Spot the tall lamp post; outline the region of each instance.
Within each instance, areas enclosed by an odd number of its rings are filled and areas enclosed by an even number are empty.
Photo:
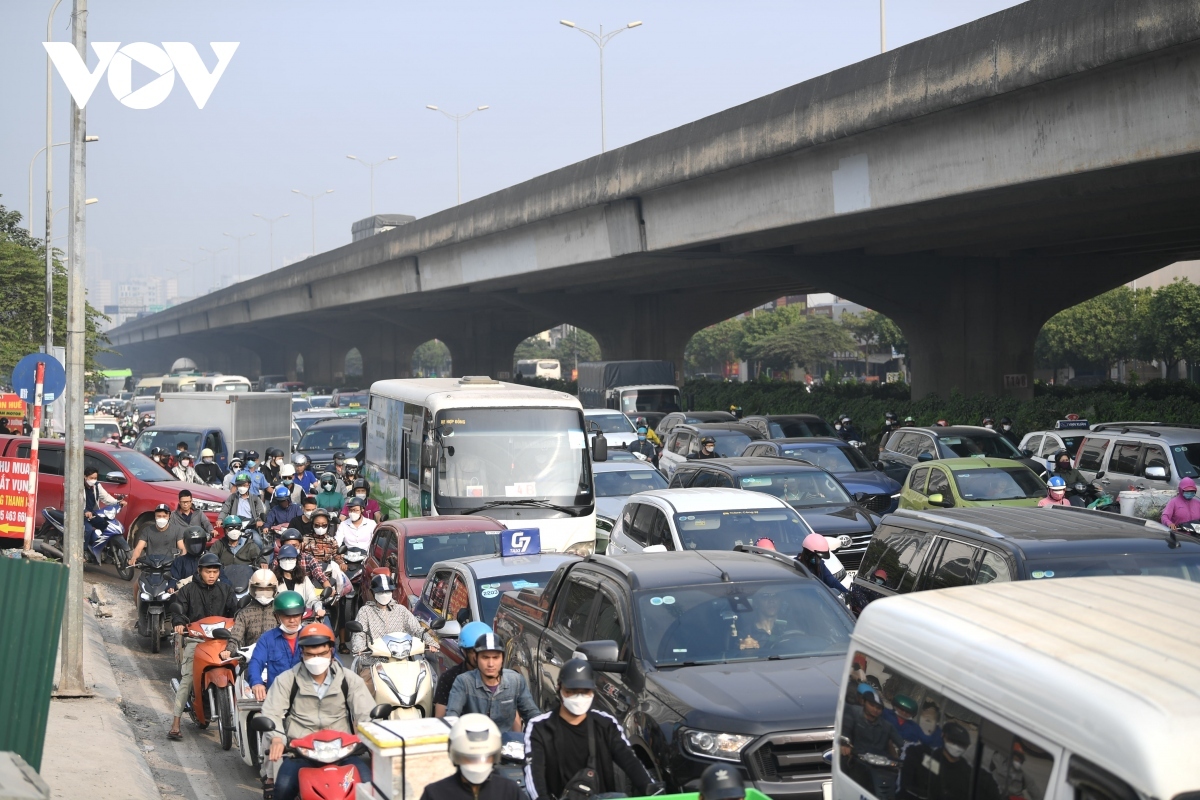
[[[560,24],[578,31],[585,35],[598,46],[600,63],[600,95],[601,149],[604,153],[606,149],[604,86],[604,48],[612,38],[625,31],[642,25],[642,21],[633,21],[623,27],[605,34],[602,24],[598,33],[581,28],[573,22],[566,20],[560,20]]]
[[[886,0],[880,0],[880,43],[881,53],[886,52],[886,23],[885,4]]]
[[[201,246],[199,249],[209,254],[212,258],[213,270],[215,271],[217,267],[216,256],[220,253],[230,249],[226,247],[214,250]]]
[[[477,112],[489,109],[490,105],[481,105],[472,110],[465,113],[455,114],[446,111],[435,105],[426,105],[427,109],[440,112],[455,123],[456,137],[456,205],[461,204],[461,163],[460,130],[461,121]]]
[[[257,213],[253,213],[253,216],[265,221],[269,226],[269,238],[270,258],[269,269],[273,270],[274,266],[273,261],[273,226],[278,221],[291,215],[286,213],[274,218],[269,218]]]
[[[370,172],[370,215],[374,217],[374,168],[391,161],[395,160],[398,156],[390,156],[385,159],[375,162],[367,162],[360,159],[353,155],[347,155],[348,159],[353,160],[369,168]]]
[[[311,207],[312,241],[312,255],[315,256],[317,252],[315,244],[315,200],[335,191],[332,189],[326,190],[325,192],[314,195],[310,195],[295,189],[291,191],[304,197],[310,199]]]
[[[236,236],[229,233],[223,233],[223,235],[236,241],[237,265],[237,275],[240,279],[241,274],[240,249],[241,241],[246,238],[252,237],[256,234],[254,232],[240,236]]]
[[[196,290],[195,269],[197,265],[207,260],[207,258],[203,258],[194,260],[185,259],[181,258],[180,261],[189,265],[191,276],[191,290],[193,299],[196,295]]]

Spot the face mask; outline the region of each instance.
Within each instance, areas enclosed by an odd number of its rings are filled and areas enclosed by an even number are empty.
[[[361,499],[365,500],[367,496],[367,492],[356,492],[355,496]]]
[[[1183,491],[1183,497],[1188,500],[1193,499],[1196,495],[1196,491]]]
[[[307,519],[311,518],[315,510],[306,509],[302,511],[302,513],[304,518]]]
[[[155,521],[156,527],[160,529],[164,529],[168,526],[169,522],[169,518],[165,519],[160,518],[156,518]]]
[[[187,547],[188,552],[193,555],[199,555],[202,551],[203,553],[204,545],[202,542],[193,542],[195,543],[188,544]]]
[[[563,696],[562,701],[563,705],[570,714],[577,715],[585,714],[591,707],[593,700],[593,695]]]
[[[98,479],[87,479],[86,482],[87,486],[92,487],[96,486],[98,482]]]
[[[936,721],[925,718],[921,718],[918,724],[922,732],[927,736],[931,736],[936,729]]]
[[[282,479],[281,483],[284,485],[288,486],[292,486],[294,482],[294,480],[290,478],[284,478],[286,479]]]
[[[181,449],[178,449],[177,447],[176,454],[178,455],[183,452],[185,452]]]
[[[290,558],[288,559],[281,559],[279,562],[280,567],[285,571],[292,571],[295,567],[298,559]]]
[[[257,602],[264,606],[270,605],[274,599],[274,593],[265,592],[256,592],[254,597]]]
[[[314,526],[313,530],[316,535],[322,535],[326,534],[328,530],[328,526],[319,526],[321,527]]]
[[[214,463],[214,459],[210,457],[206,457],[202,459],[202,463],[206,464],[210,464]]]
[[[638,437],[639,441],[644,441],[648,437],[644,434],[638,434]]]
[[[490,763],[484,764],[476,764],[460,765],[459,769],[464,779],[474,785],[479,785],[485,782],[491,774],[494,766]]]
[[[349,516],[350,520],[356,522],[360,520],[362,516],[360,512],[356,511],[350,511]]]
[[[181,461],[180,464],[181,468],[186,469],[190,467],[192,462],[184,460],[186,461]]]
[[[964,747],[948,743],[945,743],[944,748],[947,754],[954,758],[958,758],[962,756],[965,751]]]
[[[335,484],[326,482],[322,484],[322,489],[327,492],[333,492],[335,488]]]
[[[235,542],[239,540],[241,535],[241,530],[232,529],[226,532],[226,536],[230,541]]]
[[[709,452],[709,453],[713,452],[715,448],[712,446],[705,446],[704,449],[705,452]]]
[[[283,622],[279,626],[280,630],[287,635],[292,636],[298,633],[301,627],[301,623],[299,621],[293,626],[289,626]]]
[[[1002,426],[1003,430],[1007,431],[1011,430],[1011,425],[1006,424]]]
[[[375,593],[374,598],[377,603],[382,606],[387,606],[392,602],[393,594],[389,592],[382,592],[380,593]]]
[[[313,675],[318,675],[327,671],[331,663],[331,657],[310,657],[303,660],[305,668]]]
[[[283,461],[283,459],[282,458],[278,458],[274,460],[277,467],[278,466],[282,465]]]
[[[244,485],[239,485],[237,488],[238,493],[243,495],[248,494],[249,487]]]

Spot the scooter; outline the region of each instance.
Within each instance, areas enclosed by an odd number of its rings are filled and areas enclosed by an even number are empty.
[[[425,647],[423,642],[406,633],[389,633],[374,639],[370,644],[369,654],[379,660],[370,667],[377,704],[388,704],[396,709],[389,714],[389,719],[411,719],[433,716],[433,671],[424,657]],[[354,620],[345,624],[347,632],[358,633],[363,631],[362,625]],[[359,668],[359,655],[355,656],[351,669],[357,672]]]
[[[186,709],[189,715],[198,727],[205,729],[212,718],[216,717],[220,743],[223,750],[231,749],[236,728],[234,689],[236,659],[222,660],[219,655],[225,648],[234,619],[214,616],[203,618],[189,625],[185,634],[188,638],[199,642],[193,657],[193,686]],[[172,689],[178,690],[179,679],[171,679]]]
[[[151,653],[160,652],[162,638],[170,634],[173,628],[170,617],[165,608],[171,599],[169,574],[175,557],[167,555],[147,555],[140,558],[136,565],[140,570],[136,603],[138,615],[137,630],[139,635],[149,637]]]
[[[249,766],[257,767],[261,764],[264,752],[261,745],[261,735],[251,729],[250,724],[261,711],[262,703],[256,699],[252,690],[247,669],[254,652],[255,644],[237,651],[236,656],[240,666],[235,684],[235,691],[237,710],[237,726],[239,750],[243,762]]]
[[[364,563],[368,555],[365,549],[354,547],[343,547],[343,559],[346,564],[345,576],[349,584],[349,589],[341,596],[342,616],[348,620],[354,618],[360,605],[359,600],[363,590]]]
[[[1105,472],[1101,471],[1096,474],[1096,478],[1089,484],[1078,483],[1073,487],[1077,495],[1081,495],[1086,503],[1086,507],[1090,509],[1114,513],[1121,513],[1118,499],[1109,494],[1107,487],[1108,481],[1102,481]]]
[[[112,505],[99,510],[85,524],[85,540],[84,555],[85,561],[98,565],[109,563],[114,564],[119,577],[127,581],[132,579],[135,568],[127,562],[131,549],[125,537],[124,526],[115,518],[120,506]],[[61,552],[65,533],[64,512],[48,506],[41,512],[48,525],[43,536],[44,543]]]

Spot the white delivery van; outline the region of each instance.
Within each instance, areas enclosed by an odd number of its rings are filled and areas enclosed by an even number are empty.
[[[873,603],[862,614],[853,633],[843,685],[844,701],[837,714],[832,794],[836,800],[875,798],[952,798],[964,800],[1194,800],[1200,796],[1200,585],[1191,580],[1153,576],[1120,576],[1033,580],[912,593]]]

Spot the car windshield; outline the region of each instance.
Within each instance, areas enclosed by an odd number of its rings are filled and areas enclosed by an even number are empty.
[[[800,553],[804,536],[813,531],[792,508],[768,508],[763,509],[744,509],[695,512],[675,515],[676,528],[684,548],[690,550],[731,550],[738,544],[753,545],[763,538],[769,538],[779,552]]]
[[[619,433],[623,434],[636,433],[632,423],[624,414],[615,413],[602,415],[587,415],[585,419],[591,432],[593,422],[603,433]]]
[[[640,389],[622,393],[621,402],[621,411],[625,413],[644,412],[672,412],[680,410],[679,405],[679,389]]]
[[[1064,444],[1064,447],[1074,458],[1077,454],[1080,446],[1085,436],[1064,436],[1061,437]]]
[[[514,500],[526,503],[539,500],[561,506],[589,506],[593,503],[590,458],[582,425],[582,414],[576,408],[466,408],[441,411],[436,423],[450,432],[443,433],[440,464],[437,471],[436,500],[439,508],[478,508],[490,503]]]
[[[296,450],[302,452],[342,451],[355,452],[362,448],[362,423],[346,423],[348,424],[312,426],[305,431]]]
[[[365,393],[356,393],[354,394],[339,394],[338,399],[338,408],[367,408],[368,404],[368,395]]]
[[[742,453],[752,440],[747,434],[735,431],[707,431],[703,430],[699,433],[701,438],[708,436],[715,438],[715,450],[718,456],[725,458],[736,457]]]
[[[1026,467],[1018,468],[983,468],[955,471],[952,474],[960,496],[966,501],[990,501],[1040,498],[1046,495],[1046,485]]]
[[[185,450],[194,454],[198,453],[201,448],[202,433],[198,432],[151,428],[143,431],[139,435],[134,444],[135,449],[142,453],[148,453],[154,447],[161,447],[174,455],[178,443],[182,442],[186,444]]]
[[[84,437],[85,441],[96,442],[101,442],[110,437],[119,437],[120,433],[119,427],[116,423],[110,422],[84,422]]]
[[[794,507],[807,507],[829,505],[846,505],[852,503],[848,495],[832,476],[822,471],[811,470],[801,472],[761,473],[739,477],[739,488],[769,494],[784,500]]]
[[[831,593],[814,580],[794,580],[783,582],[729,583],[648,590],[634,593],[644,654],[659,668],[705,664],[838,655],[846,653],[853,624],[844,610],[839,610]]]
[[[665,478],[655,469],[639,469],[635,470],[597,472],[594,476],[596,497],[616,497],[627,496],[647,490],[667,488],[668,484]]]
[[[110,450],[106,453],[115,460],[127,471],[140,480],[147,482],[174,481],[176,477],[147,456],[135,450],[122,448]]]
[[[1200,554],[1192,550],[1187,552],[1159,553],[1155,554],[1135,553],[1090,554],[1069,557],[1029,560],[1026,565],[1031,579],[1064,578],[1068,577],[1150,575],[1180,578],[1200,583]]]
[[[553,571],[507,575],[500,579],[494,578],[484,579],[482,583],[477,586],[477,598],[482,620],[490,621],[495,618],[503,593],[523,589],[537,589],[545,587],[553,574]]]
[[[425,577],[433,564],[439,561],[486,555],[498,555],[500,551],[499,546],[499,531],[479,531],[420,536],[405,539],[405,572],[410,577]]]
[[[1014,445],[1001,435],[988,435],[980,434],[969,437],[969,441],[974,444],[978,451],[989,457],[1007,458],[1016,459],[1021,457],[1019,452]],[[973,453],[967,453],[964,455],[973,455]],[[947,443],[944,438],[942,443]]]
[[[1200,477],[1200,442],[1180,445],[1175,445],[1171,447],[1172,454],[1179,476],[1194,478]]]
[[[309,410],[312,406],[307,398],[293,398],[292,403],[292,413]]]
[[[771,433],[771,438],[793,438],[838,437],[837,431],[825,421],[820,419],[780,419],[768,421],[768,428]]]
[[[782,446],[782,453],[785,457],[804,460],[833,473],[844,473],[866,471],[872,470],[871,465],[857,449],[847,445],[823,444],[813,445]]]

